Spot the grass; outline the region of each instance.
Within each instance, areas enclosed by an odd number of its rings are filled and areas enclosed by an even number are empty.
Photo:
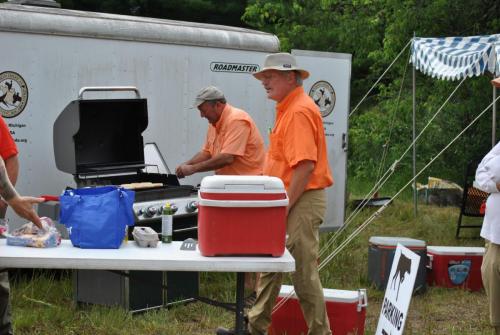
[[[72,300],[72,287],[70,275],[63,275],[61,279],[51,277],[49,273],[43,272],[34,276],[31,280],[21,279],[12,283],[14,323],[16,334],[121,334],[213,334],[218,325],[232,326],[233,315],[218,308],[199,303],[194,303],[132,316],[120,308],[96,306],[74,307]],[[367,310],[365,334],[375,334],[384,292],[377,290],[370,285],[367,274],[368,240],[371,236],[402,236],[425,240],[428,245],[483,246],[477,229],[464,231],[463,235],[470,237],[456,240],[454,236],[459,208],[442,208],[420,205],[418,218],[414,218],[412,203],[403,201],[397,201],[391,205],[321,271],[323,287],[351,290],[367,288],[369,305]],[[462,290],[430,287],[426,293],[412,297],[404,334],[452,334],[457,335],[492,334],[488,324],[487,301],[484,292],[470,292]],[[226,301],[234,300],[235,275],[222,273],[201,273],[201,294]],[[366,208],[338,240],[345,238],[357,226],[374,212]],[[324,245],[333,233],[322,234],[321,240]]]

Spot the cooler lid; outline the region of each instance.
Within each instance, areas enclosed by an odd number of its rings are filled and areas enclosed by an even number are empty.
[[[484,255],[485,251],[485,247],[474,247],[454,246],[427,246],[427,252],[438,255],[475,255],[480,256]]]
[[[202,179],[200,187],[200,192],[213,193],[223,193],[221,192],[230,193],[284,193],[285,191],[283,181],[276,177],[266,176],[218,175],[213,176],[207,176]]]
[[[369,243],[377,245],[389,246],[393,246],[396,247],[398,243],[399,243],[406,247],[424,247],[426,246],[426,242],[422,240],[420,240],[404,237],[395,237],[377,236],[373,236],[369,238]]]
[[[325,301],[337,302],[344,303],[358,303],[360,300],[360,294],[364,301],[364,295],[367,294],[363,291],[344,290],[332,289],[323,289],[324,297]],[[297,298],[297,297],[294,291],[294,287],[290,285],[282,285],[280,290],[279,297],[286,297],[292,292],[294,292],[292,296],[293,298]]]

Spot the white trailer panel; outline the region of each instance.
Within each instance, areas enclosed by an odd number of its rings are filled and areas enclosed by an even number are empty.
[[[190,109],[194,97],[200,88],[212,84],[220,87],[231,104],[244,109],[254,118],[267,143],[267,129],[273,124],[274,103],[268,100],[260,83],[251,74],[259,69],[266,54],[279,51],[279,42],[276,36],[248,29],[155,19],[5,4],[0,4],[0,42],[3,46],[0,67],[0,86],[10,81],[19,92],[24,81],[27,91],[24,110],[15,109],[21,104],[8,105],[0,103],[0,109],[19,147],[21,168],[17,189],[25,195],[58,194],[67,186],[75,186],[71,176],[56,169],[54,158],[52,136],[52,127],[57,116],[70,101],[77,99],[80,88],[88,86],[135,86],[148,101],[149,125],[144,134],[144,142],[156,142],[171,169],[192,156],[201,146],[204,140],[207,124],[196,109]],[[332,113],[325,117],[325,130],[334,135],[328,137],[329,157],[336,182],[329,192],[329,209],[326,228],[342,226],[345,203],[345,154],[341,135],[347,133],[347,113],[349,97],[350,57],[322,53],[318,54],[296,51],[300,64],[311,71],[311,77],[304,85],[307,92],[316,81],[326,81],[335,87],[336,103]],[[130,96],[131,93],[112,93],[86,92],[84,98],[118,98]],[[187,184],[198,184],[206,173],[192,176],[180,182]],[[3,80],[2,74],[13,74],[15,80],[7,79]],[[19,222],[12,214],[8,216],[13,220]]]

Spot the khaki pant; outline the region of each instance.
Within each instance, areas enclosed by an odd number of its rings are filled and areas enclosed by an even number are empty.
[[[312,190],[304,192],[288,215],[287,224],[288,239],[285,245],[295,259],[296,270],[291,277],[297,295],[309,330],[308,335],[327,335],[331,334],[329,323],[327,316],[322,286],[320,281],[317,262],[319,245],[319,225],[323,222],[326,210],[326,196],[324,190]],[[271,322],[271,314],[280,290],[283,277],[283,273],[262,273],[256,301],[254,306],[249,312],[249,329],[252,335],[266,334]]]
[[[486,241],[485,246],[485,253],[481,267],[481,271],[483,283],[489,303],[490,324],[496,329],[496,334],[500,334],[500,245]]]
[[[0,335],[13,334],[12,329],[10,309],[9,301],[10,289],[7,269],[0,269]]]

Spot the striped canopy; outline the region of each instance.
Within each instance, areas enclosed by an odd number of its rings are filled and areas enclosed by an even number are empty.
[[[412,43],[412,48],[411,61],[417,69],[426,74],[438,79],[451,80],[461,79],[465,77],[479,76],[483,74],[487,71],[493,74],[497,77],[500,76],[500,34],[490,35],[463,37],[427,38],[413,38]]]

